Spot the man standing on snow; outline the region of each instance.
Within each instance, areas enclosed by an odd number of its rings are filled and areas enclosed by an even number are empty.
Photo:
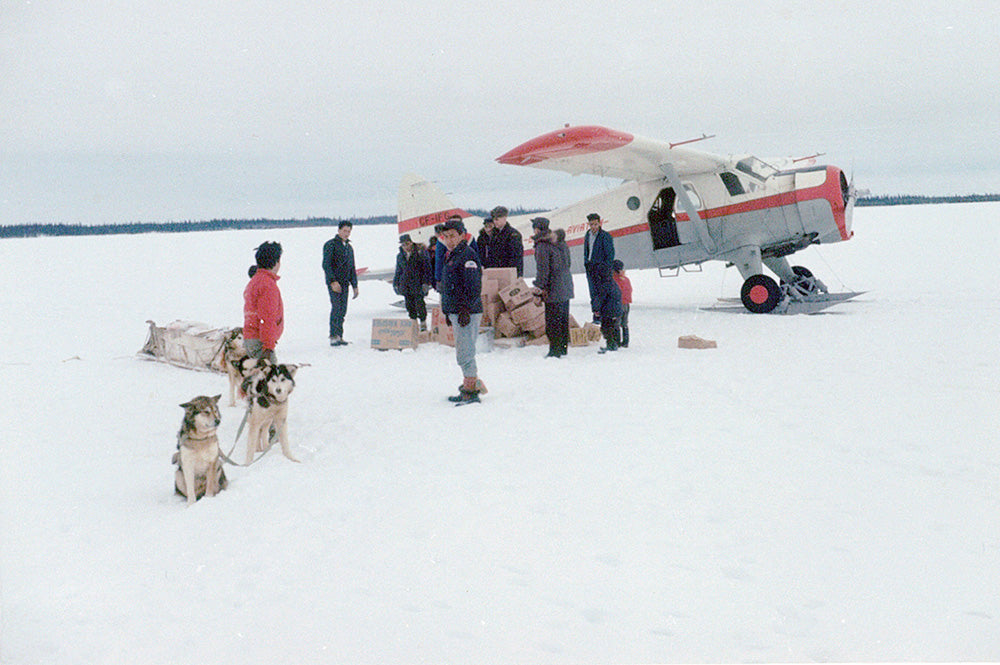
[[[329,328],[330,346],[342,346],[348,344],[343,339],[343,325],[348,303],[348,286],[353,287],[353,298],[358,298],[358,286],[353,247],[348,243],[353,226],[351,222],[347,220],[340,222],[336,236],[324,244],[323,253],[323,268],[331,305]]]
[[[612,264],[615,257],[613,237],[602,228],[603,221],[598,213],[589,213],[587,217],[589,229],[585,235],[584,244],[584,265],[588,283],[594,322],[600,322],[600,304],[597,296],[602,296],[603,292],[599,293],[596,284],[597,280],[601,279],[603,287],[603,274],[610,276],[612,272]],[[599,270],[601,278],[597,277]]]
[[[549,351],[546,357],[559,358],[567,354],[569,341],[569,302],[574,296],[570,251],[565,241],[565,232],[561,229],[552,232],[549,227],[549,219],[542,217],[535,217],[532,221],[536,266],[536,277],[534,281],[534,292],[543,298],[545,305],[545,325],[546,335],[549,341]]]
[[[491,217],[494,229],[489,238],[489,247],[482,250],[486,260],[483,267],[494,268],[500,268],[511,267],[515,268],[519,278],[523,275],[523,258],[524,248],[521,234],[507,223],[508,211],[506,207],[498,206],[491,211]]]
[[[469,245],[464,224],[460,216],[454,216],[447,221],[440,237],[447,249],[442,272],[441,305],[447,323],[454,329],[456,360],[462,371],[463,381],[457,396],[447,398],[458,405],[480,401],[479,394],[487,391],[477,376],[476,354],[476,341],[483,310],[481,294],[482,270],[477,254]]]

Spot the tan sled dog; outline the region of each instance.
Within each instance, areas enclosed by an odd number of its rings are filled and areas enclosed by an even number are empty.
[[[294,376],[299,366],[284,364],[272,364],[264,360],[245,381],[244,388],[251,402],[248,420],[248,436],[246,464],[250,464],[257,453],[266,451],[269,447],[272,433],[276,436],[281,445],[282,453],[289,459],[296,462],[300,461],[291,454],[287,429],[288,399],[295,386]]]
[[[218,404],[221,394],[213,397],[199,396],[180,406],[186,411],[178,437],[177,451],[172,460],[178,467],[175,473],[175,492],[186,497],[189,505],[204,496],[213,496],[228,486],[222,464],[216,431],[221,419]]]

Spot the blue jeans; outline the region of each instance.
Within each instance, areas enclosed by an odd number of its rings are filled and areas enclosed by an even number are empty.
[[[458,325],[458,314],[449,314],[448,316],[452,324],[455,338],[456,358],[458,364],[462,370],[463,377],[477,377],[477,367],[475,358],[476,350],[476,344],[482,313],[471,313],[469,325],[463,326]]]
[[[350,286],[341,283],[341,293],[335,293],[327,283],[328,292],[330,297],[331,307],[329,326],[331,338],[343,338],[343,324],[347,309]]]

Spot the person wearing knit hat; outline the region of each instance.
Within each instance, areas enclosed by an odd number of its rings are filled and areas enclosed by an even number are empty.
[[[567,354],[569,342],[569,302],[574,296],[570,251],[565,241],[565,234],[562,229],[552,232],[549,227],[549,219],[542,217],[537,217],[532,220],[535,259],[536,263],[536,277],[533,283],[535,293],[543,298],[545,305],[545,323],[546,335],[549,341],[549,351],[546,357],[559,358]]]

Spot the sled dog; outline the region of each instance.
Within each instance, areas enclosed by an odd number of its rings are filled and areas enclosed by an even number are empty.
[[[250,402],[250,412],[248,418],[248,435],[246,464],[251,463],[256,453],[266,451],[269,447],[272,432],[276,435],[284,455],[292,461],[299,462],[290,452],[287,429],[288,399],[295,386],[294,376],[299,366],[287,364],[273,364],[268,361],[262,361],[244,382],[244,389]]]
[[[221,419],[218,404],[221,394],[213,397],[199,396],[186,403],[180,405],[184,410],[184,417],[178,436],[177,451],[171,461],[178,466],[175,473],[175,492],[186,497],[189,505],[206,495],[211,497],[226,488],[228,484],[220,457],[220,451],[216,431]]]
[[[249,357],[244,347],[243,340],[243,330],[241,326],[231,330],[227,336],[223,345],[222,360],[221,364],[226,370],[229,381],[229,406],[235,406],[237,393],[241,399],[244,395],[241,386],[245,378],[256,365],[258,361]]]

